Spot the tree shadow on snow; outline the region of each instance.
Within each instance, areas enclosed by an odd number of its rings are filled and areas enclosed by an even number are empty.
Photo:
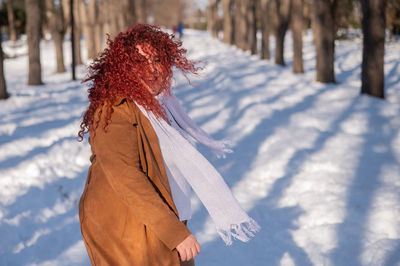
[[[304,156],[304,152],[300,150],[288,164],[286,168],[286,174],[274,183],[268,196],[255,203],[250,212],[256,220],[268,222],[262,225],[262,230],[255,239],[246,244],[235,242],[233,247],[228,249],[216,248],[223,243],[217,239],[205,244],[203,249],[208,250],[207,258],[199,257],[198,261],[213,265],[278,265],[283,256],[287,253],[297,265],[312,265],[307,253],[295,243],[290,231],[296,229],[295,223],[303,211],[298,207],[291,207],[277,208],[276,204],[282,195],[284,190],[291,181],[296,171],[292,169],[295,164],[299,168],[299,161]],[[314,93],[304,97],[301,101],[281,110],[275,110],[270,117],[264,119],[246,136],[235,145],[235,153],[229,155],[225,162],[213,161],[217,169],[224,164],[230,165],[229,169],[222,174],[231,177],[225,181],[232,187],[243,179],[256,157],[260,146],[266,139],[274,134],[276,129],[290,123],[291,116],[300,112],[304,112],[312,107],[318,96],[329,90],[329,85],[321,89],[316,89]],[[218,137],[225,136],[229,130],[243,114],[245,110],[239,109],[238,102],[243,94],[248,94],[239,90],[225,105],[231,107],[234,111],[231,115],[228,124],[218,132]],[[193,214],[191,225],[196,233],[205,224],[207,215],[204,209]],[[263,103],[270,104],[285,96],[287,92],[283,91],[266,99]],[[269,86],[265,82],[264,87]],[[241,257],[241,253],[247,254]],[[185,103],[190,106],[191,102]]]
[[[59,257],[72,247],[76,247],[82,240],[78,216],[78,201],[83,190],[87,169],[80,172],[81,167],[72,164],[71,169],[72,173],[70,177],[64,177],[57,173],[52,173],[51,180],[40,180],[44,185],[31,185],[23,195],[17,197],[14,202],[8,205],[0,204],[1,210],[0,237],[0,265],[34,265],[43,263],[47,265],[59,265]],[[53,148],[64,143],[76,140],[76,135],[71,135],[67,133],[59,135],[52,134],[52,142],[46,134],[51,131],[74,125],[79,117],[74,111],[78,108],[82,108],[85,101],[78,94],[79,86],[70,86],[55,92],[50,92],[50,96],[44,100],[25,107],[11,114],[13,122],[20,124],[31,118],[43,118],[43,113],[49,120],[43,119],[33,125],[18,126],[11,136],[1,136],[0,141],[14,141],[18,144],[24,144],[24,138],[37,138],[41,142],[39,146],[27,146],[30,148],[24,154],[13,156],[0,161],[0,167],[10,169],[26,162],[31,162],[34,157],[49,154]],[[61,265],[90,265],[85,248],[81,251],[76,251],[82,260],[79,264],[65,262]],[[52,116],[52,112],[56,114],[65,112],[65,116]],[[52,169],[42,169],[45,175],[49,175],[48,171]],[[79,129],[76,125],[76,134]],[[76,145],[84,145],[77,142]]]
[[[277,265],[284,254],[288,253],[296,265],[312,265],[307,253],[294,242],[290,231],[297,229],[293,225],[303,212],[299,207],[285,208],[274,207],[282,196],[285,189],[290,183],[310,156],[317,153],[323,149],[325,144],[341,130],[341,124],[359,109],[360,98],[356,97],[344,110],[340,112],[329,126],[328,132],[320,132],[311,148],[297,149],[286,165],[284,175],[275,182],[268,196],[258,201],[250,211],[254,218],[268,216],[272,219],[265,218],[266,224],[261,224],[263,229],[249,244],[235,243],[231,250],[218,248],[222,241],[214,240],[203,245],[207,251],[208,258],[199,257],[197,261],[213,265]],[[338,225],[337,233],[339,242],[336,249],[328,255],[335,265],[361,265],[359,258],[361,256],[363,236],[367,222],[367,215],[373,198],[374,192],[378,187],[378,176],[386,163],[397,163],[390,145],[397,133],[393,129],[390,133],[384,132],[384,125],[388,123],[387,118],[381,117],[376,110],[366,107],[365,111],[373,121],[380,121],[377,128],[370,126],[368,132],[374,132],[378,131],[381,138],[375,138],[366,142],[362,152],[354,182],[348,190],[347,213],[344,222]],[[212,161],[216,168],[223,168],[229,164],[229,170],[224,171],[223,176],[236,177],[225,180],[232,187],[243,178],[257,155],[257,151],[262,142],[274,133],[275,129],[289,124],[291,116],[297,113],[307,111],[313,104],[317,97],[337,85],[328,85],[321,89],[317,89],[314,94],[304,97],[302,101],[294,105],[281,110],[274,111],[270,117],[263,120],[245,137],[235,147],[235,153],[230,155],[224,162],[218,161]],[[275,78],[271,77],[266,78],[263,83],[237,91],[231,91],[223,85],[225,79],[240,87],[240,79],[250,72],[234,77],[225,73],[239,73],[242,69],[246,69],[246,64],[240,64],[229,67],[224,67],[212,73],[200,87],[206,88],[221,83],[218,89],[221,94],[226,93],[228,99],[224,104],[224,108],[231,108],[229,119],[224,128],[213,134],[216,138],[225,137],[230,128],[240,119],[247,109],[252,107],[252,103],[240,109],[238,105],[241,98],[256,90],[265,88]],[[185,108],[189,110],[200,105],[194,105],[195,101],[213,94],[213,90],[208,89],[197,93],[194,98],[192,94],[192,89],[176,93],[183,100]],[[196,233],[202,230],[208,216],[203,207],[198,212],[194,213],[191,225]],[[366,173],[372,177],[372,183],[377,185],[369,189],[361,199],[367,199],[360,202],[359,188]],[[291,92],[282,91],[260,102],[267,105],[279,100]],[[375,160],[368,157],[375,156],[374,148],[378,146],[383,146],[387,151],[378,160],[378,165],[371,165]],[[353,67],[338,75],[338,79],[344,81],[354,75],[354,71],[358,71],[358,67]],[[217,118],[218,111],[211,114],[203,116],[197,120],[199,126]],[[396,252],[387,255],[387,263],[398,260]],[[270,66],[262,66],[253,70],[266,73]],[[348,232],[355,220],[358,224],[356,232]],[[208,157],[210,153],[200,146],[200,151]],[[260,245],[263,253],[268,255],[260,255]],[[240,253],[247,254],[240,257]]]
[[[366,115],[368,126],[366,131],[363,135],[364,143],[362,147],[352,182],[347,189],[346,202],[346,211],[343,222],[337,225],[337,233],[338,241],[337,248],[332,251],[330,255],[334,265],[349,265],[356,266],[365,264],[361,261],[361,257],[370,258],[365,254],[365,245],[368,249],[366,238],[369,232],[368,225],[374,201],[379,189],[382,185],[382,180],[385,168],[398,165],[400,163],[396,158],[392,148],[392,144],[398,133],[394,128],[390,128],[390,122],[388,117],[380,114],[381,108],[375,109],[370,106],[372,99],[367,96],[362,96],[361,106],[357,106],[358,110]],[[385,258],[373,256],[367,265],[383,265]],[[398,255],[394,253],[388,255],[387,262],[400,259]],[[380,247],[372,247],[371,252],[375,252]],[[398,252],[398,243],[394,240],[392,240],[397,248]],[[381,105],[385,104],[382,100]]]
[[[57,258],[63,252],[78,242],[82,240],[80,233],[80,228],[78,216],[78,202],[82,191],[87,170],[83,170],[73,178],[62,178],[47,184],[42,188],[32,186],[23,196],[21,196],[11,205],[2,207],[6,214],[3,218],[3,222],[0,228],[0,233],[2,237],[0,240],[0,265],[21,265],[36,264]],[[89,265],[88,259],[83,265]],[[86,254],[86,250],[81,251]]]

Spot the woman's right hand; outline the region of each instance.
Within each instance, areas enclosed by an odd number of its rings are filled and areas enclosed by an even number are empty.
[[[188,261],[194,258],[199,254],[201,250],[200,245],[197,240],[193,234],[191,234],[183,241],[176,247],[181,259],[181,261]]]

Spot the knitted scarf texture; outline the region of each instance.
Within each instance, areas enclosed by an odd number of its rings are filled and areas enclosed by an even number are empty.
[[[163,118],[157,119],[152,112],[147,111],[141,106],[137,104],[142,113],[149,119],[157,135],[171,189],[173,199],[179,214],[180,220],[187,220],[191,218],[190,196],[193,190],[206,208],[216,227],[217,232],[227,245],[231,245],[233,239],[237,239],[246,242],[255,235],[254,233],[260,230],[260,226],[243,210],[220,174],[202,154],[195,148],[195,141],[205,145],[219,157],[225,157],[225,153],[230,153],[233,151],[229,148],[230,142],[226,140],[215,140],[203,130],[197,126],[194,122],[186,113],[174,95],[160,94],[157,97],[167,114],[170,123],[167,123]]]

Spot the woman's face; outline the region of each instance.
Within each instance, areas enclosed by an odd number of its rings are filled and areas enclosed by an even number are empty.
[[[150,73],[140,78],[142,83],[153,96],[158,95],[161,91],[161,83],[164,76],[164,70],[161,64],[161,61],[158,54],[156,50],[149,45],[143,44],[145,45],[137,45],[136,47],[139,53],[146,58],[149,67]]]

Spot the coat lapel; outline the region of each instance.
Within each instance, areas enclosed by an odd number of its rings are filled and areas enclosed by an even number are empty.
[[[142,167],[144,167],[143,171],[146,172],[151,180],[160,192],[161,194],[178,217],[178,213],[175,205],[173,201],[171,191],[162,156],[157,136],[150,122],[138,108],[135,103],[129,105],[131,105],[134,111],[137,123],[139,143],[139,147],[142,164]]]

